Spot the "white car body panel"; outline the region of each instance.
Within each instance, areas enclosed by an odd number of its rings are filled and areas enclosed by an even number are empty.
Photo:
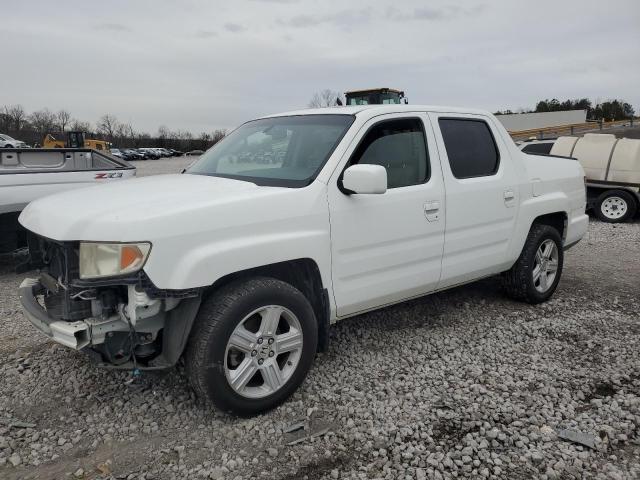
[[[266,187],[243,181],[189,174],[148,177],[87,190],[64,193],[33,202],[23,212],[19,220],[28,230],[55,240],[91,241],[152,242],[152,249],[143,269],[157,288],[175,290],[209,286],[225,275],[251,268],[304,257],[315,261],[329,297],[332,320],[507,270],[519,256],[532,223],[537,216],[559,212],[567,214],[566,246],[582,238],[587,226],[583,172],[577,161],[531,156],[521,153],[500,124],[487,112],[443,107],[391,105],[385,106],[331,108],[287,113],[280,115],[354,114],[355,120],[314,181],[305,188]],[[389,190],[381,195],[344,195],[336,183],[357,142],[369,125],[383,118],[418,117],[424,120],[431,167],[431,179],[425,184]],[[437,122],[438,115],[481,118],[488,122],[500,150],[501,164],[496,176],[462,180],[453,179]],[[439,202],[439,220],[430,222],[425,213],[425,203]]]
[[[406,116],[391,114],[375,117],[362,125],[350,143],[329,183],[329,209],[331,217],[332,275],[338,316],[345,316],[433,291],[437,287],[440,277],[442,253],[444,238],[444,190],[441,171],[437,163],[432,166],[430,179],[424,184],[390,189],[383,195],[346,195],[338,189],[338,178],[359,142],[371,126],[378,122]],[[414,114],[423,121],[427,135],[427,145],[435,144],[427,116]],[[434,208],[432,221],[425,219],[425,204],[436,202],[440,208]],[[431,154],[437,159],[436,151]]]
[[[110,177],[106,174],[104,178],[96,178],[97,171],[54,173],[37,173],[6,176],[0,174],[0,213],[15,212],[20,211],[25,208],[27,204],[37,199],[47,197],[53,194],[84,188],[96,186],[103,184],[135,177],[135,170],[118,171],[118,177]],[[86,202],[86,195],[82,201]]]
[[[446,228],[441,281],[438,288],[444,288],[508,269],[515,259],[506,254],[509,249],[519,204],[518,173],[511,158],[511,153],[502,140],[496,133],[496,125],[491,123],[490,118],[483,115],[432,113],[430,115],[437,141],[445,183],[447,212],[446,217]],[[491,128],[501,156],[498,170],[494,175],[473,178],[457,179],[451,171],[444,142],[438,126],[438,118],[465,118],[485,121]],[[505,197],[508,191],[511,196],[507,200]]]
[[[114,163],[112,159],[102,153],[85,149],[30,149],[28,150],[0,150],[0,214],[19,212],[30,202],[56,193],[118,181],[134,177],[136,173],[136,168],[122,162]],[[84,195],[82,203],[88,198]]]

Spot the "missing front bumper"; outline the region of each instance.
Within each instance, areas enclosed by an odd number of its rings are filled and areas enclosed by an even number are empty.
[[[85,322],[81,321],[68,322],[57,320],[51,317],[38,301],[37,296],[43,292],[44,288],[38,279],[28,278],[21,283],[19,290],[19,296],[23,311],[27,319],[41,332],[53,340],[72,349],[79,350],[90,344],[90,334],[89,327]]]

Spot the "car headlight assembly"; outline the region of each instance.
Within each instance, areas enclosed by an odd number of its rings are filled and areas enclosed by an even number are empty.
[[[79,270],[81,279],[91,279],[118,276],[133,273],[139,270],[143,267],[151,249],[151,244],[147,242],[135,243],[115,243],[81,242],[79,252]]]

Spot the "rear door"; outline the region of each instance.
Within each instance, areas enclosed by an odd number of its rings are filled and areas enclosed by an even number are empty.
[[[432,129],[424,126],[429,121],[425,113],[383,115],[370,120],[364,125],[350,146],[328,185],[331,231],[332,277],[338,316],[345,316],[426,293],[435,289],[439,280],[444,236],[444,193],[442,176]],[[388,188],[385,194],[345,194],[339,187],[339,179],[345,168],[356,163],[378,164],[387,168]]]
[[[446,194],[446,227],[441,279],[438,288],[443,288],[475,279],[507,269],[510,263],[508,255],[511,235],[514,227],[519,202],[518,195],[517,175],[507,149],[494,127],[491,118],[480,115],[439,113],[430,113],[441,160]]]

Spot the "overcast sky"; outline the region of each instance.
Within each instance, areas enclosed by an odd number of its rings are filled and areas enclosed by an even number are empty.
[[[250,0],[221,1],[205,0],[124,0],[96,1],[0,0],[0,105],[21,103],[27,111],[43,108],[69,110],[74,117],[94,123],[105,112],[153,134],[159,125],[199,132],[232,127],[252,117],[305,107],[314,92],[326,88],[340,91],[363,87],[386,86],[404,89],[411,103],[452,105],[496,109],[531,107],[541,98],[625,98],[640,112],[640,0],[499,0],[416,1]]]

